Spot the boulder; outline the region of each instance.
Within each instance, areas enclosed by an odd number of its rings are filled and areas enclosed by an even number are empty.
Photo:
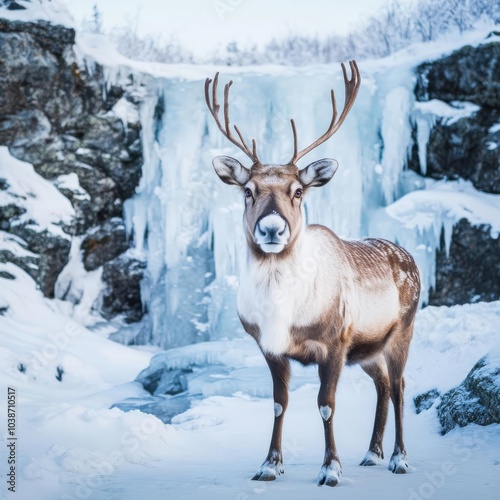
[[[186,377],[186,373],[192,373],[192,369],[177,370],[167,369],[163,366],[156,366],[153,361],[150,366],[144,370],[137,376],[136,381],[140,383],[146,391],[153,395],[175,395],[185,391],[188,389],[188,383]]]
[[[127,250],[128,246],[125,227],[122,218],[112,218],[101,225],[92,229],[88,232],[81,245],[83,261],[84,266],[87,271],[91,271],[114,259]]]
[[[418,414],[431,408],[435,401],[439,398],[440,394],[437,389],[432,389],[414,397],[413,400],[415,407],[416,413]]]
[[[487,225],[472,226],[467,219],[461,219],[453,228],[450,250],[449,255],[446,255],[444,237],[442,238],[441,247],[436,253],[436,283],[435,288],[430,290],[429,299],[429,305],[450,305],[482,301],[492,301],[500,299],[500,257],[500,238],[491,235],[491,227]]]
[[[427,166],[426,176],[438,179],[446,178],[451,179],[463,178],[471,181],[476,189],[489,193],[500,194],[500,170],[499,165],[500,143],[500,129],[497,125],[500,121],[500,107],[496,108],[483,108],[473,115],[449,124],[442,120],[438,120],[431,132],[428,143]]]
[[[484,426],[500,422],[500,349],[496,349],[480,359],[475,365],[461,384],[455,388],[442,395],[437,411],[443,434],[445,434],[457,426],[464,427],[472,423]]]
[[[142,280],[145,267],[145,262],[130,257],[125,253],[115,259],[104,264],[103,268],[102,279],[105,285],[101,298],[102,302],[102,312],[105,317],[111,318],[117,315],[123,315],[126,322],[130,322],[139,321],[144,314],[141,299],[141,289],[140,285]]]
[[[475,47],[465,46],[446,57],[438,60],[421,64],[417,69],[417,79],[415,92],[418,101],[437,99],[447,102],[460,101],[466,101],[487,107],[500,108],[500,42],[491,42],[479,45]]]
[[[49,298],[54,298],[55,284],[60,273],[68,262],[71,245],[70,240],[54,234],[46,230],[39,232],[27,225],[25,226],[16,226],[12,229],[12,233],[20,237],[25,241],[30,252],[37,254],[34,260],[24,259],[19,263],[19,267],[23,268],[26,272],[32,276],[39,286],[43,294]],[[14,259],[12,263],[17,263]]]

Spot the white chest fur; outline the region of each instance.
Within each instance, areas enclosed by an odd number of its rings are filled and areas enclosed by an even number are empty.
[[[322,254],[314,248],[320,248],[311,241],[304,241],[295,254],[286,259],[271,259],[265,262],[250,262],[247,270],[242,275],[238,296],[238,312],[244,320],[257,326],[260,332],[260,346],[266,352],[278,355],[287,352],[290,345],[290,326],[307,326],[316,322],[332,302],[332,297],[335,291],[331,274],[332,267],[328,270],[327,261]]]

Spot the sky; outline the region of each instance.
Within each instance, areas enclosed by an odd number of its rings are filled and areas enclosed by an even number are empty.
[[[64,0],[79,26],[83,18],[90,18],[93,5],[97,4],[98,8],[102,13],[104,29],[109,30],[126,24],[136,28],[139,34],[153,34],[167,40],[173,35],[185,46],[197,55],[204,55],[233,40],[244,46],[252,44],[262,45],[275,37],[279,38],[290,33],[297,33],[324,36],[334,34],[346,34],[387,4],[390,0],[184,0],[93,0]],[[402,5],[410,3],[414,0],[399,0]]]

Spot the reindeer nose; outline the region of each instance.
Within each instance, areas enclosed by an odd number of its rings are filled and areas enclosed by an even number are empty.
[[[287,227],[287,223],[281,216],[276,213],[273,213],[262,218],[257,224],[257,228],[261,237],[268,243],[278,242],[279,238],[284,235]]]

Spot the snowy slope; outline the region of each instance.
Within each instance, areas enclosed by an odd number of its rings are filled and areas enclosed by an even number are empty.
[[[74,214],[74,210],[69,200],[51,183],[35,172],[31,164],[15,159],[9,152],[7,147],[0,145],[0,178],[4,179],[8,187],[4,190],[0,190],[0,206],[16,205],[23,212],[14,223],[20,225],[28,224],[34,227],[37,232],[48,231],[62,238],[69,239],[69,235],[62,231],[61,226],[70,223]]]

